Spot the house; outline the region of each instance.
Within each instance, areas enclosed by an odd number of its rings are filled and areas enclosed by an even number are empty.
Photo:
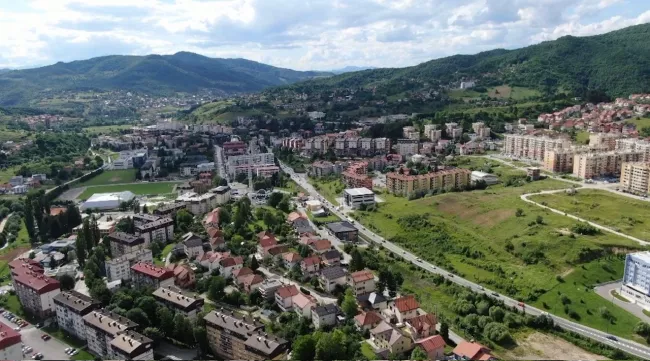
[[[292,226],[299,234],[312,232],[314,231],[312,227],[308,218],[304,215],[300,214],[296,212],[291,212],[287,217],[287,222],[292,225]]]
[[[247,267],[243,267],[239,269],[233,270],[231,274],[234,279],[239,279],[237,278],[241,277],[249,275],[254,274],[253,270]]]
[[[219,267],[220,275],[225,278],[229,278],[232,277],[232,272],[237,269],[241,269],[243,266],[243,260],[241,256],[235,257],[230,257],[223,259],[219,263]]]
[[[277,240],[274,235],[269,232],[261,232],[258,236],[258,245],[257,249],[258,253],[263,257],[269,256],[266,250],[278,244]]]
[[[365,310],[375,310],[380,312],[387,308],[387,300],[381,293],[373,292],[372,293],[364,294],[357,297],[357,301],[360,307]]]
[[[197,256],[196,261],[204,267],[208,268],[211,271],[219,268],[219,263],[222,259],[227,258],[231,256],[230,252],[217,252],[209,251],[207,252],[203,252]]]
[[[238,287],[244,292],[249,294],[254,291],[260,288],[264,281],[264,279],[262,276],[255,274],[249,274],[241,276],[236,278]]]
[[[322,268],[319,279],[323,289],[329,292],[333,292],[337,285],[342,286],[346,284],[346,278],[347,274],[346,270],[338,266]]]
[[[285,253],[289,252],[289,249],[287,245],[282,244],[278,244],[267,248],[265,250],[266,257],[272,257],[270,258],[276,259],[280,257]]]
[[[220,219],[220,210],[219,208],[215,208],[215,209],[208,213],[205,217],[203,221],[204,226],[210,226],[218,228],[219,227]]]
[[[348,283],[352,288],[356,296],[370,293],[375,291],[375,284],[374,275],[369,269],[365,269],[360,271],[354,272],[348,276]]]
[[[337,320],[336,316],[340,313],[340,310],[336,304],[327,304],[320,306],[314,307],[311,311],[311,316],[312,322],[316,330],[325,326],[331,326],[335,325]]]
[[[293,300],[292,302],[293,297],[299,293],[298,288],[294,285],[287,285],[279,288],[275,291],[275,299],[277,306],[283,311],[289,311],[293,309]]]
[[[464,341],[464,342],[459,343],[453,351],[453,355],[455,360],[482,360],[480,361],[494,360],[495,358],[490,354],[491,350],[488,348],[478,343],[474,342],[468,342]]]
[[[376,327],[370,330],[371,338],[373,341],[380,349],[385,350],[389,354],[397,355],[405,353],[413,348],[413,343],[411,338],[406,335],[400,330],[385,321],[381,321]]]
[[[296,265],[302,260],[302,258],[299,253],[293,252],[288,252],[283,254],[282,253],[283,263],[285,268],[287,269],[291,269]]]
[[[191,232],[184,234],[181,240],[184,246],[184,251],[189,260],[191,257],[197,257],[203,250],[203,238]]]
[[[343,241],[352,242],[358,242],[358,231],[351,223],[346,221],[341,222],[335,222],[326,224],[326,226],[331,233],[338,238]]]
[[[444,357],[444,350],[446,343],[443,338],[443,337],[439,335],[435,335],[416,341],[416,347],[420,347],[428,356],[429,360],[442,360]]]
[[[372,311],[363,312],[355,316],[354,319],[356,327],[360,330],[369,330],[375,328],[383,320],[376,312]]]
[[[397,318],[397,323],[402,323],[406,320],[416,317],[419,306],[418,302],[413,295],[407,295],[394,300],[393,305],[390,306],[390,310],[394,313]]]
[[[297,314],[305,318],[310,319],[311,317],[311,310],[318,305],[316,300],[313,296],[304,294],[303,293],[299,293],[292,297],[293,308]]]
[[[314,255],[314,256],[309,257],[302,260],[300,264],[303,274],[308,275],[313,275],[318,273],[320,269],[320,263],[321,261],[319,257]]]
[[[215,227],[209,226],[206,230],[209,237],[210,246],[213,251],[221,251],[225,249],[226,245],[224,236],[223,231]]]
[[[171,264],[166,267],[173,272],[174,280],[174,285],[181,288],[190,288],[195,284],[196,280],[196,275],[195,273],[188,264]]]
[[[277,290],[283,286],[283,285],[279,280],[275,279],[265,279],[262,283],[258,288],[263,298],[266,300],[274,299]]]
[[[405,321],[406,325],[406,328],[414,339],[418,339],[428,337],[434,335],[436,330],[437,318],[432,314],[423,314],[412,318]]]
[[[320,255],[330,250],[332,246],[330,241],[326,239],[321,239],[315,242],[313,242],[310,246],[310,248],[316,253]]]
[[[324,252],[321,256],[322,261],[326,267],[335,266],[339,266],[341,263],[341,254],[338,250],[334,249]]]

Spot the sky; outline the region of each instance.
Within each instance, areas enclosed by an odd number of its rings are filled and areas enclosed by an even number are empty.
[[[181,51],[189,51],[212,57],[245,58],[277,66],[301,70],[328,70],[350,66],[403,67],[454,54],[471,54],[496,48],[514,49],[567,35],[583,36],[600,34],[632,25],[650,22],[650,0],[0,0],[0,68],[25,68],[115,54],[127,55],[172,54]]]

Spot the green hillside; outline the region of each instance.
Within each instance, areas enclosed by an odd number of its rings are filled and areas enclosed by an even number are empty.
[[[230,59],[210,58],[188,52],[181,52],[173,55],[163,56],[158,55],[140,56],[108,56],[67,63],[60,62],[53,65],[34,69],[18,70],[0,73],[0,105],[21,105],[36,97],[39,93],[61,90],[110,90],[117,89],[137,91],[160,95],[176,92],[195,92],[202,89],[216,89],[228,94],[243,92],[257,91],[273,86],[283,85],[330,74],[321,72],[304,72],[275,67],[243,59]]]
[[[431,85],[443,85],[469,78],[479,79],[479,85],[490,86],[505,84],[536,89],[548,93],[563,90],[579,95],[589,90],[601,90],[612,96],[625,96],[634,93],[650,91],[650,24],[643,24],[597,36],[583,37],[566,36],[558,39],[515,50],[498,49],[471,55],[456,55],[430,61],[411,67],[395,69],[379,69],[348,73],[325,79],[305,82],[291,86],[294,90],[307,92],[337,88],[374,87],[388,95],[401,93],[425,82]]]

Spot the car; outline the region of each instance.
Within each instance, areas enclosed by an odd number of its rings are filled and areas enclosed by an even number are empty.
[[[606,337],[606,338],[613,341],[617,341],[617,338],[615,336],[609,335],[607,336]]]
[[[406,251],[403,251],[402,254],[406,254]]]
[[[74,349],[70,347],[68,347],[64,349],[65,353],[67,353],[71,351],[72,350]]]
[[[14,330],[16,331],[20,331],[20,327],[15,327]]]
[[[421,258],[417,258],[416,261],[418,262],[422,262]]]
[[[500,297],[500,295],[498,293],[494,292],[491,294],[496,297]]]
[[[48,335],[46,334],[42,335],[41,338],[45,341],[49,340],[50,339],[52,338]]]
[[[79,352],[78,350],[74,350],[74,351],[70,353],[70,356],[73,356],[79,353]]]
[[[479,291],[480,290],[484,290],[484,287],[482,286],[478,286]]]
[[[448,272],[448,277],[452,278],[455,276],[453,274],[449,273]]]

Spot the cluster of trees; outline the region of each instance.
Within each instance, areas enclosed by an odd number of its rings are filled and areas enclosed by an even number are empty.
[[[600,229],[597,228],[587,223],[577,223],[571,227],[571,231],[574,233],[582,235],[597,235],[601,233]]]
[[[81,215],[77,207],[72,202],[58,202],[54,204],[49,203],[51,198],[43,190],[35,192],[30,192],[24,200],[24,214],[26,227],[31,243],[35,242],[39,240],[43,242],[50,238],[57,238],[70,232],[81,223]],[[52,207],[64,207],[65,210],[55,215],[51,215],[50,211]]]
[[[82,135],[66,133],[54,133],[49,132],[37,134],[31,145],[24,146],[17,152],[8,156],[5,154],[0,155],[0,166],[4,167],[24,165],[34,161],[45,161],[50,164],[59,163],[65,163],[69,165],[75,157],[85,154],[90,145],[90,139]]]

